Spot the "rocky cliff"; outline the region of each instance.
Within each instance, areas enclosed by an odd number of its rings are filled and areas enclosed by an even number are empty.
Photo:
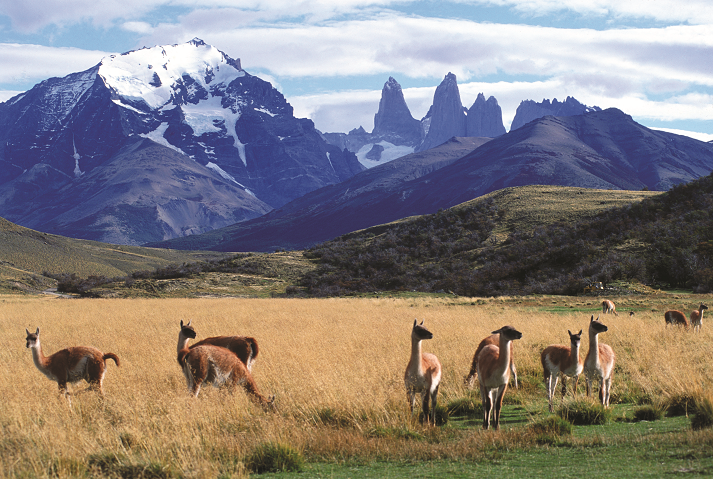
[[[516,114],[511,125],[510,130],[514,130],[528,123],[533,120],[549,115],[556,116],[573,116],[595,111],[601,111],[600,107],[589,107],[581,103],[574,98],[568,96],[564,102],[559,102],[556,98],[552,101],[545,99],[539,103],[532,100],[526,100],[521,102],[516,111]]]
[[[502,118],[502,111],[495,97],[491,96],[486,100],[483,93],[479,93],[475,101],[468,111],[466,119],[466,132],[468,137],[487,137],[494,138],[502,135],[506,133]]]
[[[436,89],[432,106],[426,117],[428,125],[428,129],[423,142],[417,147],[415,151],[424,151],[439,145],[453,137],[466,137],[466,115],[461,100],[456,77],[453,73],[448,73]]]

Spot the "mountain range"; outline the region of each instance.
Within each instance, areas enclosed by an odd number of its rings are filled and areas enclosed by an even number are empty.
[[[44,81],[0,106],[0,216],[18,224],[47,233],[121,244],[196,249],[271,251],[280,248],[300,248],[359,229],[413,215],[431,213],[506,186],[541,184],[600,188],[665,190],[709,173],[713,167],[713,146],[690,138],[647,129],[619,110],[589,107],[568,96],[565,101],[522,102],[514,119],[525,124],[506,133],[497,100],[480,93],[470,109],[463,108],[455,75],[448,73],[436,90],[430,111],[421,121],[412,118],[399,83],[392,77],[385,83],[371,134],[361,127],[347,134],[321,134],[310,120],[297,118],[287,100],[269,83],[245,72],[238,61],[197,39],[184,44],[147,48],[105,58],[89,70]]]
[[[260,218],[195,236],[181,238],[152,245],[180,249],[208,249],[220,251],[269,251],[279,248],[304,248],[328,238],[413,215],[433,213],[505,187],[541,184],[605,189],[650,190],[666,190],[675,184],[684,183],[708,174],[713,170],[713,145],[683,136],[649,129],[637,123],[628,115],[615,108],[567,117],[542,117],[494,139],[457,138],[430,150],[408,156],[358,174],[343,183],[318,190]],[[453,148],[458,156],[465,149],[475,146],[473,142],[482,144],[454,160],[432,163],[429,159],[431,154]],[[416,159],[429,165],[429,169],[407,170]]]
[[[353,154],[325,142],[310,120],[294,118],[292,106],[269,83],[245,72],[238,61],[197,39],[184,44],[149,48],[103,58],[99,64],[85,71],[45,81],[0,105],[0,216],[18,224],[54,234],[127,244],[136,244],[202,232],[258,216],[318,188],[343,181],[364,169]]]

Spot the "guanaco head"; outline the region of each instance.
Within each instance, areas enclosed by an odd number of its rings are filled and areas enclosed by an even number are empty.
[[[705,304],[701,303],[699,307],[700,310],[707,310],[708,308]]]
[[[275,395],[273,395],[268,397],[266,401],[262,404],[263,409],[266,411],[273,411],[271,412],[277,411],[277,408],[275,402]]]
[[[589,328],[591,333],[592,331],[596,334],[597,334],[608,331],[608,327],[599,321],[599,315],[596,320],[594,318],[592,314],[590,321],[590,325]]]
[[[420,324],[418,324],[416,318],[413,323],[412,336],[413,339],[421,340],[432,339],[434,335],[430,331],[423,326],[424,320],[422,320]]]
[[[26,328],[26,335],[27,333],[26,342],[26,348],[30,348],[35,346],[38,344],[39,340],[39,335],[40,331],[38,327],[35,333],[31,333]]]
[[[181,330],[180,334],[186,337],[191,339],[195,339],[196,335],[196,333],[194,329],[191,325],[192,319],[191,321],[190,319],[188,323],[184,325],[183,320],[181,320]]]
[[[506,339],[510,341],[519,339],[522,337],[522,333],[517,330],[511,326],[507,325],[508,326],[504,326],[498,330],[492,332],[491,334],[500,334]]]
[[[580,330],[578,334],[573,334],[568,329],[568,331],[570,338],[571,343],[573,347],[579,346],[579,345],[581,341],[581,337],[583,330]]]

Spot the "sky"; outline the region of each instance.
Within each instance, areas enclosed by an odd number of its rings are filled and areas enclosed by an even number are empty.
[[[0,0],[0,101],[4,101],[43,80],[89,69],[107,55],[158,45],[182,43],[198,37],[240,61],[246,71],[271,82],[293,106],[297,117],[311,118],[322,132],[346,132],[360,126],[371,132],[383,85],[391,75],[400,83],[412,115],[419,120],[427,113],[437,86],[450,71],[457,76],[462,103],[469,108],[480,92],[496,98],[502,109],[504,125],[508,130],[520,101],[573,97],[588,106],[617,107],[645,126],[681,133],[706,141],[713,140],[713,3],[708,0],[469,0],[438,1],[424,0],[110,0]]]

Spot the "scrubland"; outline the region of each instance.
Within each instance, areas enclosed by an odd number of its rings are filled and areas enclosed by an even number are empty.
[[[426,461],[461,463],[487,462],[504,451],[543,449],[528,432],[528,424],[548,415],[539,354],[550,343],[568,344],[567,330],[583,330],[582,359],[588,347],[587,328],[590,316],[602,312],[598,300],[543,298],[538,300],[446,298],[270,299],[116,299],[69,300],[45,297],[1,296],[0,309],[0,477],[243,477],[249,474],[244,461],[260,443],[282,443],[300,452],[310,464],[420,463]],[[616,406],[658,403],[683,394],[710,394],[713,378],[713,329],[705,318],[701,334],[664,327],[663,310],[672,307],[691,309],[700,297],[684,301],[669,298],[651,306],[644,299],[616,304],[620,316],[601,316],[609,331],[599,337],[613,348],[617,357],[611,400]],[[477,395],[462,384],[479,340],[507,323],[524,333],[514,347],[521,388],[508,390],[501,431],[482,431],[480,417],[429,429],[408,413],[403,377],[410,350],[410,329],[416,317],[434,333],[434,339],[423,343],[424,350],[436,354],[444,367],[438,405]],[[190,397],[175,355],[180,320],[192,320],[199,338],[224,334],[248,335],[257,338],[261,349],[252,373],[262,393],[276,396],[277,412],[265,412],[249,401],[241,389],[234,394],[214,388],[204,388],[197,399]],[[25,344],[25,330],[38,327],[45,356],[72,345],[89,345],[120,356],[121,368],[108,361],[102,401],[94,393],[74,394],[71,406],[58,394],[57,385],[39,373]],[[711,430],[691,431],[687,424],[656,440],[712,448]],[[608,441],[602,435],[581,434],[570,440],[570,447],[588,447]],[[82,381],[70,389],[76,392],[87,387]],[[631,317],[626,309],[637,309]]]

